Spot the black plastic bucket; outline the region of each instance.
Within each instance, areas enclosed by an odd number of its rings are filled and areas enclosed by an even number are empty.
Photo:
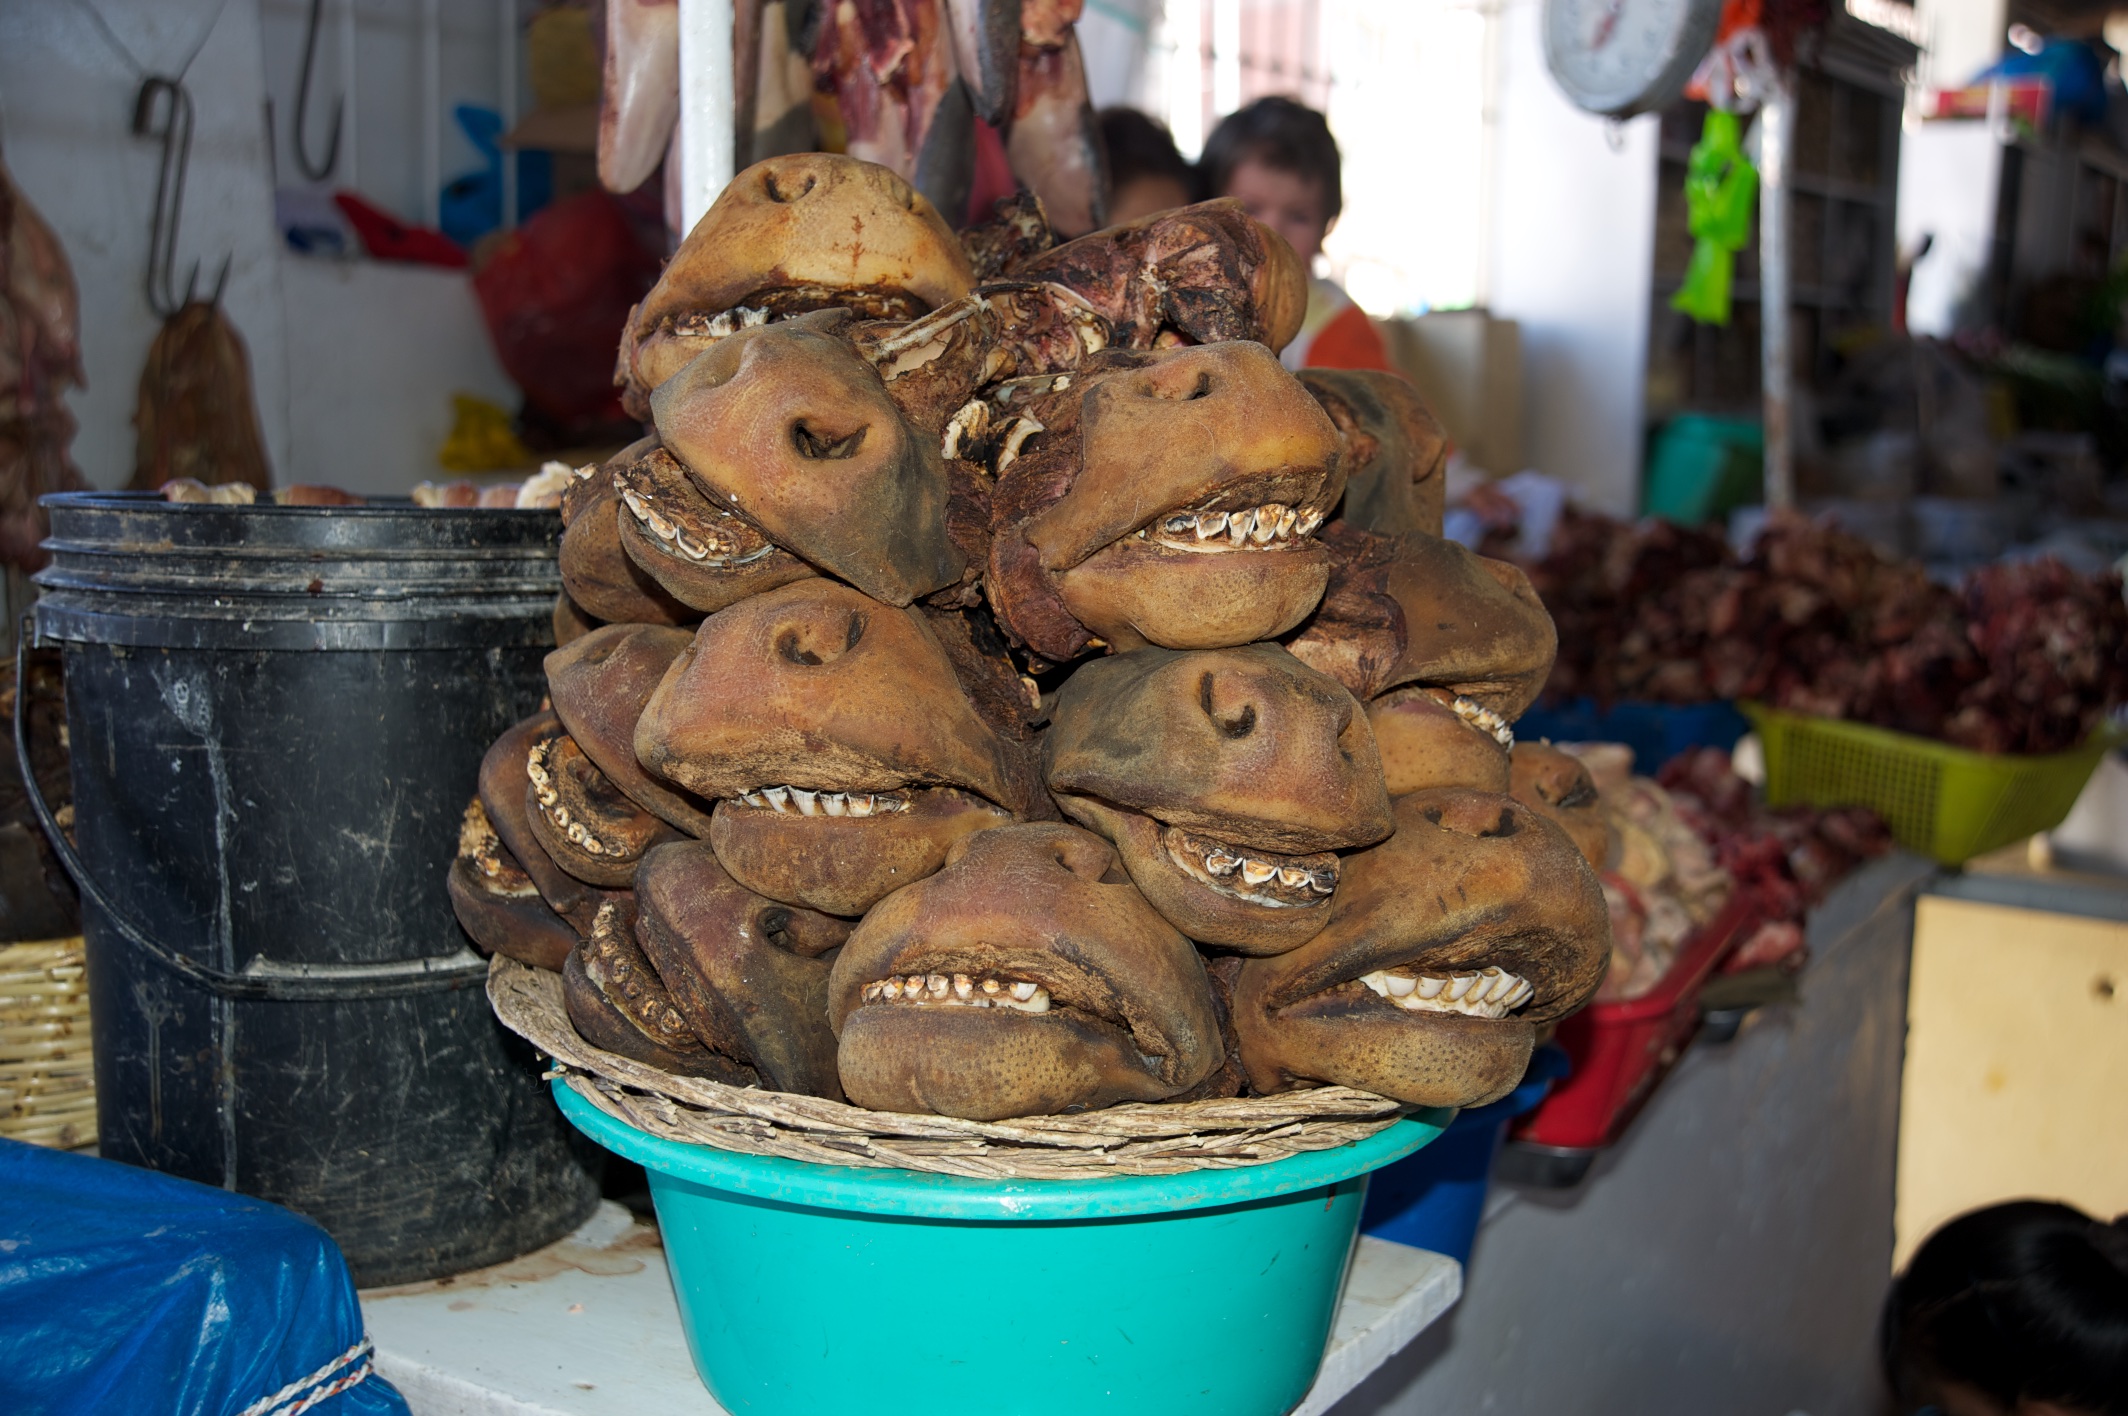
[[[49,495],[52,558],[34,614],[36,640],[63,647],[77,851],[55,842],[83,891],[101,1154],[289,1205],[327,1228],[364,1286],[412,1281],[500,1261],[552,1241],[581,1222],[597,1202],[596,1161],[557,1114],[530,1050],[496,1024],[485,999],[483,962],[467,948],[446,894],[446,873],[485,747],[540,702],[558,572],[555,512],[430,510],[403,503],[337,508],[172,505],[144,494]]]

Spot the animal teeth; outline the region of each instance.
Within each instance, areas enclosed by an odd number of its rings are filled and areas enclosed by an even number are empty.
[[[1192,529],[1196,519],[1190,516],[1180,515],[1167,517],[1163,524],[1163,530],[1170,534],[1181,534]]]
[[[939,974],[931,974],[926,981],[926,986],[929,993],[935,997],[943,997],[951,990],[951,981],[947,976]]]
[[[1277,875],[1277,868],[1270,865],[1252,860],[1244,859],[1241,866],[1241,873],[1245,883],[1251,885],[1262,885]]]
[[[1337,883],[1337,877],[1334,871],[1328,870],[1314,872],[1310,881],[1310,887],[1316,893],[1326,895],[1334,893]]]
[[[952,979],[952,991],[957,998],[966,999],[972,996],[974,985],[969,976],[965,974],[955,974]]]
[[[1046,430],[1044,425],[1029,417],[1022,416],[1017,418],[1005,436],[996,466],[999,473],[1003,473],[1018,456],[1025,441],[1035,434]]]
[[[1319,511],[1309,511],[1299,517],[1296,526],[1296,533],[1304,536],[1310,534],[1320,525],[1324,518],[1324,514]]]
[[[1047,1012],[1053,1003],[1047,989],[1026,980],[1007,985],[988,975],[979,981],[967,974],[898,975],[864,985],[859,996],[866,1002],[894,1001],[924,1005],[985,1008],[997,1007],[1035,1014]]]
[[[1480,973],[1461,974],[1448,978],[1433,976],[1413,976],[1384,970],[1364,975],[1358,980],[1370,990],[1407,1011],[1450,1012],[1491,1019],[1503,1018],[1535,994],[1529,981],[1493,966]]]
[[[1298,513],[1289,507],[1281,510],[1276,533],[1280,538],[1290,537],[1295,529],[1298,519]]]
[[[853,817],[868,817],[873,814],[875,797],[871,794],[859,794],[853,793],[848,795],[848,814]]]
[[[1034,983],[1022,981],[1012,984],[1009,990],[1015,999],[1023,1002],[1031,1000],[1036,992],[1041,991],[1040,986]]]
[[[1277,533],[1279,521],[1287,512],[1283,506],[1272,504],[1258,509],[1254,515],[1251,539],[1258,544],[1268,543]]]
[[[1003,987],[995,978],[987,977],[982,980],[978,986],[982,993],[993,996],[998,994],[1002,991]]]
[[[1290,888],[1297,888],[1312,883],[1312,874],[1308,871],[1292,867],[1279,867],[1277,874],[1280,883]]]
[[[1230,514],[1228,521],[1228,538],[1231,546],[1240,547],[1248,541],[1253,524],[1253,514],[1249,512]]]
[[[790,789],[780,786],[765,788],[763,793],[771,808],[779,812],[785,811],[789,805],[790,795]]]
[[[1200,542],[1225,533],[1228,521],[1227,515],[1223,513],[1205,513],[1197,516],[1194,522],[1196,539]]]
[[[900,999],[903,991],[901,979],[897,976],[888,979],[881,985],[883,995],[889,999]]]
[[[1240,868],[1242,861],[1240,857],[1215,851],[1205,854],[1204,862],[1207,872],[1216,875],[1228,875]]]
[[[1472,726],[1490,735],[1503,747],[1511,749],[1515,740],[1511,722],[1502,715],[1458,694],[1449,704],[1454,712]]]

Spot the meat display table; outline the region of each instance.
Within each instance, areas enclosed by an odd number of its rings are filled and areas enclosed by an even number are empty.
[[[360,1296],[379,1371],[395,1384],[418,1416],[723,1416],[691,1366],[657,1231],[610,1201],[570,1238],[514,1262],[441,1281],[366,1292]],[[1337,1311],[1330,1350],[1300,1416],[1325,1413],[1455,1303],[1461,1286],[1460,1265],[1439,1255],[1363,1237]]]
[[[1811,961],[1799,979],[1801,1002],[1759,1009],[1730,1044],[1692,1046],[1615,1147],[1570,1191],[1496,1186],[1458,1309],[1335,1407],[1335,1416],[1413,1416],[1482,1411],[1637,1416],[1702,1416],[1709,1412],[1857,1416],[1876,1411],[1875,1320],[1891,1274],[1895,1161],[1913,899],[1935,868],[1912,856],[1894,856],[1866,867],[1841,884],[1810,920]]]

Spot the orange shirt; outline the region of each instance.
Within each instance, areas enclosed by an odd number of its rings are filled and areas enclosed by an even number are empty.
[[[1294,371],[1306,367],[1397,371],[1376,328],[1366,314],[1338,285],[1325,279],[1311,277],[1308,307],[1300,333],[1281,353],[1281,362]]]

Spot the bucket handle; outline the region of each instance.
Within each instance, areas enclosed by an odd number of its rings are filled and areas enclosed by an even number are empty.
[[[392,962],[357,964],[297,964],[255,960],[236,974],[217,969],[173,951],[133,924],[95,881],[54,817],[32,770],[25,707],[27,697],[26,656],[35,633],[33,615],[24,615],[18,629],[12,726],[16,758],[29,803],[64,870],[115,933],[163,969],[193,985],[223,998],[270,1001],[349,1001],[401,996],[462,987],[486,978],[488,962],[465,947],[453,955]]]

